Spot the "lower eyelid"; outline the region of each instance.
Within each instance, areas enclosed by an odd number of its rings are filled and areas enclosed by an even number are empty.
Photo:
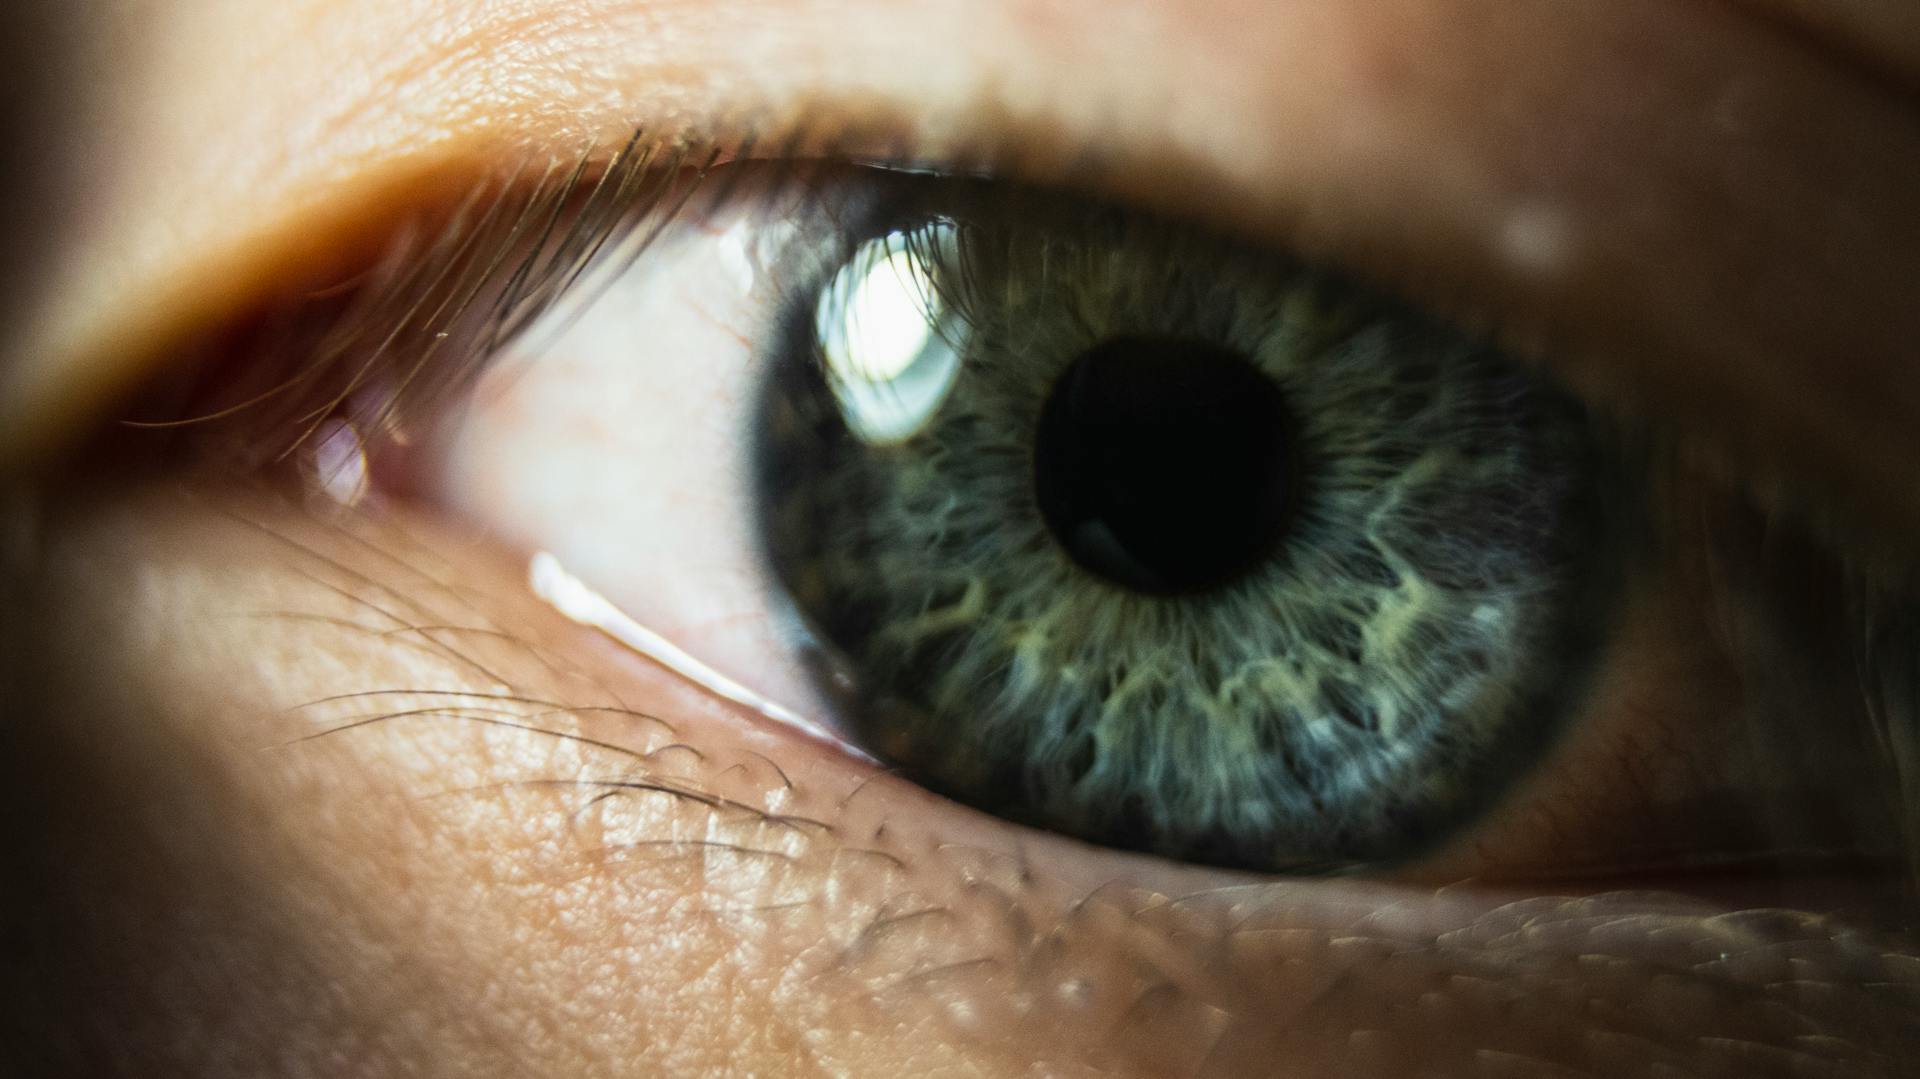
[[[117,635],[96,641],[101,681],[176,716],[151,730],[216,761],[237,789],[263,799],[245,828],[313,861],[339,900],[413,941],[457,926],[471,960],[521,970],[561,963],[573,971],[545,990],[572,995],[592,970],[633,1038],[673,1039],[649,1023],[645,1010],[684,988],[665,940],[704,955],[815,1036],[815,1052],[841,1053],[850,1031],[923,1023],[968,1056],[1037,1052],[1061,1068],[1106,1060],[1148,1069],[1282,1060],[1324,1070],[1383,1068],[1418,1046],[1423,1063],[1692,1060],[1705,1037],[1736,1058],[1829,1060],[1871,1070],[1899,1058],[1898,987],[1920,987],[1920,973],[1873,939],[1800,914],[1731,914],[1680,900],[1626,894],[1573,899],[1333,881],[1274,884],[1099,852],[933,805],[928,795],[793,744],[760,738],[734,712],[509,598],[513,569],[447,539],[432,522],[316,520],[306,510],[219,495],[183,505],[177,488],[62,523],[50,580],[84,580],[53,628],[62,636],[105,617]],[[1794,989],[1821,978],[1883,986],[1872,998]],[[485,723],[507,714],[548,733]],[[499,1007],[552,1007],[506,994]],[[369,712],[392,718],[343,728]],[[149,763],[180,759],[175,745]]]

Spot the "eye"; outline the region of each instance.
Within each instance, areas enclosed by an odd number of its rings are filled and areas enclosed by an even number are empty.
[[[684,160],[612,177],[553,176],[530,198],[480,197],[433,243],[384,271],[373,317],[335,310],[320,322],[342,362],[296,373],[311,385],[273,407],[316,486],[344,499],[404,497],[438,504],[528,558],[533,586],[564,611],[762,714],[788,737],[823,737],[985,812],[1110,846],[1263,871],[1592,876],[1767,864],[1791,854],[1850,863],[1886,852],[1874,814],[1837,777],[1860,765],[1859,747],[1803,737],[1805,717],[1740,699],[1741,671],[1772,656],[1745,643],[1789,623],[1741,546],[1763,528],[1732,493],[1688,478],[1528,364],[1325,265],[1096,199],[987,179],[748,164],[690,173]],[[260,394],[226,380],[218,400],[258,411]],[[1701,585],[1737,570],[1753,580],[1733,593]],[[1783,572],[1826,572],[1831,560],[1811,552]],[[1821,703],[1845,700],[1843,686],[1800,684]]]
[[[515,174],[406,229],[389,258],[274,307],[213,344],[213,356],[288,356],[295,366],[202,364],[186,382],[148,389],[138,439],[177,429],[227,477],[238,462],[297,472],[309,497],[372,508],[402,499],[463,519],[484,543],[520,553],[533,591],[565,614],[763,717],[768,738],[835,744],[850,768],[887,768],[964,806],[1120,850],[1260,872],[1561,880],[1768,870],[1756,882],[1882,870],[1901,855],[1893,808],[1847,777],[1884,766],[1834,646],[1899,603],[1847,604],[1851,569],[1732,488],[1690,471],[1659,431],[1590,408],[1542,368],[1323,262],[1077,192],[987,177],[805,162],[737,162],[635,145],[610,164]]]

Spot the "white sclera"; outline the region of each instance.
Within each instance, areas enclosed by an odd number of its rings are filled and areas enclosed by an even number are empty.
[[[791,209],[743,199],[669,224],[632,264],[600,288],[581,288],[592,302],[557,310],[493,363],[445,441],[440,497],[503,541],[526,552],[543,552],[638,625],[787,714],[825,714],[810,675],[795,658],[799,632],[761,554],[752,454],[756,398],[765,373],[763,348],[782,296],[766,272],[796,233]]]

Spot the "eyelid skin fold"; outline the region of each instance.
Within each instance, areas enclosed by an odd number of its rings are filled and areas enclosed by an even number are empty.
[[[1339,260],[1449,317],[1496,331],[1517,352],[1551,358],[1577,387],[1696,431],[1703,456],[1758,466],[1764,495],[1778,478],[1828,493],[1855,532],[1864,524],[1920,536],[1920,492],[1903,482],[1920,408],[1905,359],[1920,330],[1904,284],[1920,277],[1909,192],[1920,182],[1920,145],[1907,104],[1720,5],[1637,2],[1605,6],[1417,0],[1361,6],[1323,1],[1270,8],[1225,0],[1169,13],[1151,5],[1063,9],[1027,2],[919,4],[495,2],[449,17],[432,4],[290,6],[239,18],[219,5],[178,4],[156,20],[155,93],[126,99],[127,123],[154,134],[139,150],[170,167],[103,172],[101,229],[120,241],[75,263],[47,317],[6,361],[2,457],[46,451],[108,392],[234,298],[211,283],[259,281],[326,256],[311,238],[367,228],[367,216],[507,153],[617,145],[639,118],[722,143],[749,116],[771,146],[789,123],[830,132],[838,148],[956,160],[987,155],[1030,180],[1063,180]],[[1041,44],[1071,37],[1094,69],[1132,72],[1124,83],[1064,78]],[[196,37],[217,13],[227,30],[255,19],[245,65],[212,56],[227,39]],[[1211,30],[1235,21],[1249,28],[1224,52]],[[1182,96],[1177,88],[1202,77],[1230,93]]]

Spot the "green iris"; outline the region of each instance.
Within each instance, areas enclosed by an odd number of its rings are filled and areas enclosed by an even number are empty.
[[[1590,657],[1612,566],[1597,511],[1598,455],[1584,413],[1556,389],[1489,347],[1379,296],[1292,260],[1149,217],[1067,200],[996,203],[977,187],[933,184],[934,204],[872,230],[812,295],[765,391],[760,458],[765,548],[778,576],[821,640],[821,673],[870,747],[934,788],[990,811],[1112,845],[1221,864],[1307,872],[1403,860],[1454,831],[1543,749]]]

